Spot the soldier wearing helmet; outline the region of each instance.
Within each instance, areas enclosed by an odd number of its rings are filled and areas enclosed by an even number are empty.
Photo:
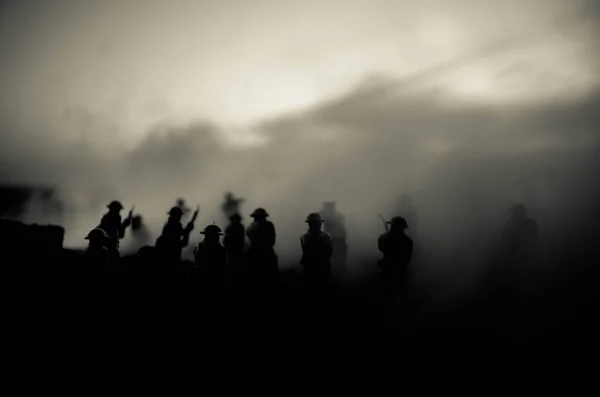
[[[201,234],[204,235],[204,239],[195,247],[193,253],[196,265],[196,269],[213,276],[222,275],[226,266],[227,256],[225,248],[220,242],[220,238],[223,234],[221,228],[214,224],[205,227]]]
[[[250,248],[248,252],[248,257],[251,270],[256,275],[260,277],[264,276],[269,277],[278,274],[278,259],[274,249],[276,241],[276,231],[273,223],[267,220],[269,216],[268,212],[263,208],[258,208],[250,215],[254,219],[247,229],[246,234],[250,242]]]
[[[189,235],[193,229],[193,222],[188,223],[185,229],[182,225],[181,220],[183,215],[183,211],[179,205],[171,208],[168,213],[169,217],[163,228],[161,236],[156,240],[156,247],[163,262],[168,262],[164,264],[175,262],[179,262],[181,258],[182,249],[189,244]]]
[[[272,248],[275,244],[276,240],[276,234],[274,224],[266,219],[270,216],[264,208],[258,208],[250,215],[253,219],[253,221],[249,226],[246,232],[252,246],[261,248],[270,247]]]
[[[107,246],[110,237],[102,228],[95,228],[88,233],[88,235],[84,238],[89,241],[89,243],[84,254],[85,261],[94,266],[101,266],[106,264],[109,260],[109,250]]]
[[[378,264],[382,269],[382,275],[389,281],[398,286],[405,286],[407,271],[407,267],[412,258],[413,250],[413,241],[405,234],[405,230],[409,227],[404,217],[396,216],[387,222],[390,227],[389,231],[380,236],[378,240],[378,247],[383,255]]]
[[[123,222],[120,213],[124,208],[122,204],[118,201],[113,201],[106,206],[110,211],[103,216],[100,223],[97,228],[104,230],[109,235],[109,241],[108,248],[112,259],[115,260],[119,258],[119,240],[124,238],[126,229],[131,223],[131,217],[132,215],[131,210],[128,217]]]
[[[329,278],[331,270],[331,259],[334,251],[331,236],[326,232],[322,231],[323,219],[319,213],[310,213],[307,217],[305,221],[308,225],[308,230],[301,238],[302,257],[299,263],[303,266],[305,275],[310,278],[320,278],[325,279]]]

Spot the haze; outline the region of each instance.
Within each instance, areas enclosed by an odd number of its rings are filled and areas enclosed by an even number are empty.
[[[2,143],[1,182],[57,185],[70,210],[60,221],[67,229],[66,245],[83,246],[83,236],[97,224],[107,202],[116,198],[141,212],[157,233],[178,196],[202,208],[193,237],[206,223],[223,222],[217,208],[224,191],[231,190],[245,198],[244,215],[259,205],[268,208],[279,231],[278,250],[284,259],[297,258],[305,214],[319,209],[321,201],[335,199],[348,218],[355,256],[373,254],[376,237],[382,231],[376,213],[392,215],[391,205],[400,193],[411,193],[422,215],[421,229],[429,232],[430,241],[439,244],[452,229],[468,233],[443,255],[463,255],[465,238],[495,236],[511,202],[525,201],[545,232],[572,215],[583,219],[593,185],[588,179],[597,164],[598,147],[597,118],[600,73],[598,6],[592,1],[357,1],[225,1],[4,1],[0,22],[0,127]],[[43,223],[52,218],[33,209],[24,220]]]

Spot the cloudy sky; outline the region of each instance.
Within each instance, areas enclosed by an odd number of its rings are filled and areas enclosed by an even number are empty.
[[[293,208],[294,217],[335,196],[344,211],[358,214],[366,205],[365,220],[390,200],[383,196],[397,193],[391,186],[398,183],[434,196],[431,186],[440,186],[440,180],[457,177],[431,171],[434,164],[456,164],[450,154],[460,149],[462,162],[480,153],[556,152],[556,148],[589,146],[597,136],[594,117],[600,85],[599,8],[593,0],[507,0],[500,2],[480,0],[170,0],[19,0],[3,0],[0,17],[0,124],[3,181],[52,182],[74,197],[99,196],[75,228],[81,234],[102,210],[107,190],[147,211],[159,211],[158,225],[175,197],[183,194],[211,209],[225,189],[241,190],[250,206],[267,205],[281,220]],[[523,196],[538,197],[530,191],[508,189],[523,169],[501,172],[493,184],[505,193],[494,196],[494,206]],[[488,170],[506,161],[486,159]],[[291,199],[296,194],[313,194],[311,198]],[[206,222],[217,216],[207,209]],[[391,163],[396,170],[380,170]],[[542,180],[552,173],[545,168]],[[158,185],[161,191],[147,196]]]
[[[591,1],[571,0],[512,0],[496,2],[477,0],[276,0],[124,0],[42,0],[6,1],[2,12],[0,54],[1,110],[18,124],[30,128],[51,124],[76,140],[83,125],[91,119],[111,127],[106,134],[136,141],[154,124],[161,121],[183,123],[205,118],[227,127],[228,132],[242,140],[247,124],[286,112],[305,108],[342,93],[361,80],[377,73],[407,79],[432,68],[452,64],[419,83],[434,84],[458,101],[502,101],[537,100],[559,95],[580,95],[598,84],[597,23]]]

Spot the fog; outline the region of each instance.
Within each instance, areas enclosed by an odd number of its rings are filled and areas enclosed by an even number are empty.
[[[135,97],[113,113],[95,113],[84,100],[76,107],[57,108],[50,118],[52,98],[40,97],[30,104],[23,102],[24,90],[12,98],[4,92],[0,129],[2,133],[0,173],[2,183],[55,185],[66,208],[62,217],[41,212],[34,201],[23,222],[60,222],[66,229],[66,247],[83,248],[85,234],[98,224],[108,202],[118,198],[128,210],[134,204],[156,238],[176,197],[184,197],[191,208],[200,205],[201,211],[190,244],[198,243],[200,229],[213,222],[225,226],[218,207],[227,190],[246,199],[241,209],[247,225],[252,209],[263,206],[269,212],[278,232],[277,250],[284,268],[296,264],[300,253],[299,236],[307,229],[303,219],[310,212],[320,210],[323,201],[335,200],[348,221],[350,256],[354,268],[377,257],[376,238],[384,231],[378,213],[391,218],[395,201],[401,194],[410,194],[419,213],[418,235],[413,235],[418,251],[415,261],[425,278],[445,281],[449,293],[480,278],[481,264],[487,260],[513,202],[524,202],[539,223],[544,247],[551,248],[591,220],[599,194],[592,174],[598,169],[599,139],[597,116],[600,97],[597,54],[593,51],[597,26],[594,10],[570,25],[521,34],[473,45],[442,62],[424,63],[418,70],[402,76],[377,69],[347,78],[344,89],[327,91],[303,106],[253,113],[257,118],[232,127],[222,109],[212,117],[209,111],[135,124],[137,140],[117,139],[124,129],[121,118]],[[465,74],[479,77],[485,70],[487,88],[467,84]],[[128,236],[122,243],[125,251],[134,249]],[[73,139],[73,131],[80,131],[86,139]],[[6,68],[1,81],[9,81]]]

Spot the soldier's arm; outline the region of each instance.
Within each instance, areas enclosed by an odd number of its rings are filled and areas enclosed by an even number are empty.
[[[182,248],[187,246],[189,243],[189,234],[183,234],[181,241],[181,246]]]
[[[119,226],[118,231],[119,238],[122,239],[125,237],[125,230],[127,226],[128,225],[124,222]]]

